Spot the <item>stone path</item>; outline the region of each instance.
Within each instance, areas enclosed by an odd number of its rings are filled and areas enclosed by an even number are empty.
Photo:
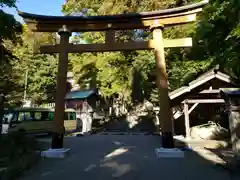
[[[26,173],[22,180],[80,180],[156,180],[162,179],[163,180],[202,180],[206,179],[217,180],[232,180],[239,179],[236,177],[232,177],[229,172],[214,165],[196,153],[190,151],[185,153],[185,158],[181,159],[158,159],[155,153],[155,148],[159,147],[160,143],[160,139],[158,136],[130,135],[93,135],[85,137],[69,137],[65,138],[65,146],[72,148],[72,151],[67,159],[43,159],[42,161],[37,167]]]

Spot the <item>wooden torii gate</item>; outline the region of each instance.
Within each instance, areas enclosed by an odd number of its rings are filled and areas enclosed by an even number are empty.
[[[154,50],[155,53],[156,65],[157,86],[159,90],[160,98],[160,114],[162,137],[162,146],[165,148],[174,148],[172,126],[172,113],[168,93],[168,81],[164,53],[164,48],[179,47],[187,47],[192,46],[192,38],[172,39],[163,39],[162,30],[166,27],[178,25],[193,22],[196,20],[196,14],[202,11],[202,7],[209,2],[205,0],[202,2],[176,8],[151,12],[123,14],[108,16],[92,16],[86,17],[78,16],[48,16],[32,14],[21,12],[19,14],[24,20],[31,30],[37,32],[58,32],[60,36],[60,44],[40,46],[40,53],[59,53],[59,58],[57,80],[56,102],[55,109],[55,114],[53,124],[53,132],[52,149],[63,148],[64,120],[64,115],[67,71],[68,63],[68,53],[91,52],[124,51],[127,50]],[[145,41],[131,41],[123,43],[117,42],[115,40],[115,30],[130,30],[132,29],[149,29],[152,30],[153,40]],[[89,31],[106,31],[105,43],[97,44],[73,44],[69,43],[69,37],[71,36],[71,32],[87,32]]]

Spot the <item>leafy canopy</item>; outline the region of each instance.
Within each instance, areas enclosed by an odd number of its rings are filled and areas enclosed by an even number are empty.
[[[18,75],[13,71],[13,68],[16,58],[12,53],[12,49],[14,46],[14,44],[21,42],[21,40],[20,35],[22,31],[20,23],[16,21],[12,14],[5,13],[1,8],[0,11],[0,93],[2,93],[6,95],[12,95],[16,93],[17,83],[18,79]],[[0,7],[16,7],[15,4],[16,1],[12,0],[1,0],[0,3]]]
[[[40,44],[44,44],[49,43],[54,44],[56,40],[55,34],[43,33],[34,33],[29,30],[25,25],[24,30],[22,35],[23,43],[17,45],[14,49],[14,54],[17,58],[17,65],[13,67],[16,73],[21,74],[21,80],[19,80],[19,84],[24,88],[25,80],[25,76],[27,72],[27,98],[40,105],[43,102],[53,102],[55,94],[56,86],[57,62],[57,57],[55,56],[43,54],[36,53],[36,51],[39,47]]]
[[[86,84],[86,79],[88,82],[92,80],[105,96],[110,96],[117,93],[125,97],[126,100],[138,101],[144,99],[151,99],[151,94],[156,92],[154,89],[156,88],[155,81],[155,61],[153,53],[148,51],[134,51],[132,52],[98,53],[94,54],[85,53],[77,55],[72,55],[70,59],[72,63],[74,73],[80,85],[81,84]],[[186,3],[197,1],[177,1],[169,0],[159,1],[155,0],[151,1],[129,0],[118,1],[114,0],[103,0],[99,1],[91,0],[78,1],[74,0],[68,0],[63,6],[62,10],[65,14],[82,15],[96,15],[117,14],[131,12],[138,12],[151,11],[184,5]],[[177,50],[176,49],[172,50],[168,49],[166,52],[170,84],[170,88],[174,89],[184,84],[188,76],[183,80],[179,82],[177,79],[187,73],[190,76],[193,72],[195,73],[207,67],[204,63],[192,61],[190,63],[183,61],[187,58],[183,57],[186,53],[183,49]],[[139,40],[145,40],[151,38],[150,32],[141,30],[135,30],[133,31],[116,31],[116,37],[117,41]],[[164,33],[164,38],[176,38],[190,36],[195,33],[194,25],[190,25],[180,27],[167,29]],[[74,37],[75,42],[98,43],[104,41],[104,33],[79,33]],[[189,64],[193,68],[186,69]],[[194,66],[201,66],[195,70]]]

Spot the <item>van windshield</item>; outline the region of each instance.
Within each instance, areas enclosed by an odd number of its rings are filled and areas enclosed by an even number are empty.
[[[64,117],[65,115],[64,120],[76,120],[76,113],[74,112],[65,112],[65,113]],[[54,112],[50,112],[48,116],[49,119],[52,120],[54,119]]]
[[[4,114],[2,119],[2,123],[4,124],[8,124],[12,121],[14,114],[13,112],[8,111],[4,111]]]

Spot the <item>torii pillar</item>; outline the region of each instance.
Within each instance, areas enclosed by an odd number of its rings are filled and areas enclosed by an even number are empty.
[[[153,35],[155,57],[156,67],[156,84],[159,91],[160,101],[159,100],[160,106],[160,121],[162,140],[162,147],[167,148],[172,148],[174,147],[173,134],[173,127],[172,112],[171,108],[170,103],[168,88],[168,78],[166,70],[166,65],[164,51],[164,46],[162,33],[164,26],[156,22],[151,28]]]
[[[71,32],[69,32],[65,25],[60,29],[59,29],[58,33],[60,37],[59,56],[58,68],[57,79],[56,95],[55,106],[55,110],[54,114],[52,138],[52,148],[55,149],[59,149],[63,148],[63,139],[65,130],[64,128],[65,100],[65,96],[67,91],[67,87],[66,85],[67,81],[68,61],[68,51],[66,47],[69,45],[69,37],[71,36]]]

